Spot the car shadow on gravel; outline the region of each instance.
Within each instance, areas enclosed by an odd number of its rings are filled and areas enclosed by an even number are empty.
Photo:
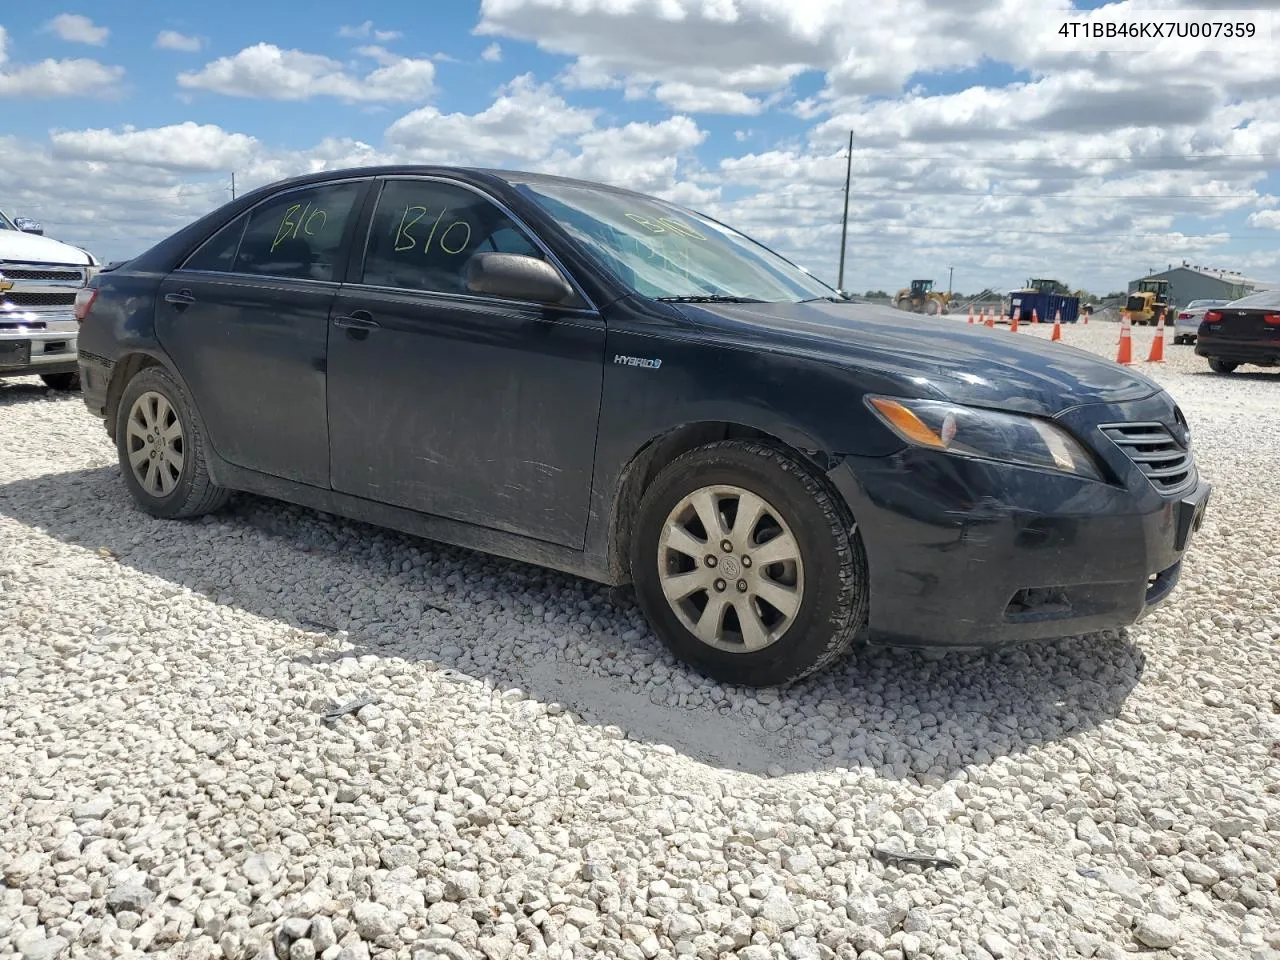
[[[27,403],[50,402],[67,399],[74,394],[52,390],[37,379],[19,378],[9,379],[0,377],[0,408]]]
[[[1192,371],[1189,375],[1198,378],[1212,379],[1227,382],[1239,381],[1256,382],[1275,382],[1280,381],[1280,368],[1260,368],[1262,369],[1238,370],[1234,371],[1229,374],[1221,374],[1208,369]]]
[[[317,666],[370,654],[456,671],[564,708],[590,723],[618,727],[635,740],[669,746],[691,759],[725,770],[774,775],[860,766],[887,777],[937,782],[963,769],[1078,737],[1116,717],[1143,674],[1144,655],[1125,635],[1083,637],[977,654],[857,650],[824,672],[785,690],[756,691],[706,682],[670,657],[647,629],[629,594],[551,571],[443,545],[242,494],[217,516],[187,523],[154,520],[135,508],[113,466],[29,478],[0,486],[0,514],[78,548],[295,630],[295,662]],[[377,609],[413,612],[396,623],[381,618]],[[262,574],[273,569],[292,585],[286,592]],[[208,563],[215,555],[236,566],[235,576]]]

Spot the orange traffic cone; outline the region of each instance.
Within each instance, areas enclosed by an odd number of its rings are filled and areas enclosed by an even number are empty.
[[[1051,337],[1051,341],[1059,341],[1062,339],[1061,318],[1061,312],[1059,308],[1055,315],[1054,325]]]
[[[1015,306],[1011,322],[1011,332],[1015,333],[1018,332],[1020,317],[1020,306]]]
[[[1038,316],[1036,308],[1033,308],[1032,313],[1032,323],[1037,324],[1040,322]]]
[[[1164,318],[1162,314],[1158,322],[1156,334],[1153,340],[1147,360],[1148,363],[1164,363]]]
[[[1088,324],[1090,313],[1089,311],[1084,311],[1083,316],[1083,324],[1086,325]]]
[[[1123,365],[1132,365],[1132,349],[1130,319],[1127,311],[1122,314],[1120,339],[1116,363]]]
[[[995,325],[995,314],[994,307],[989,307],[987,311],[986,322],[986,326],[993,329]]]
[[[968,310],[968,319],[967,321],[969,325],[973,325],[975,322],[974,309],[971,303]]]

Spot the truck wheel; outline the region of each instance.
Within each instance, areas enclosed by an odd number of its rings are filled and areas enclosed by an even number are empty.
[[[939,304],[934,300],[927,300],[924,306],[924,312],[931,316],[934,316],[938,314],[940,309]]]
[[[1220,359],[1210,358],[1208,362],[1211,370],[1216,373],[1221,374],[1229,374],[1235,371],[1239,365],[1238,363],[1225,361]]]
[[[213,484],[207,473],[205,440],[189,400],[176,379],[163,367],[153,366],[142,370],[125,386],[117,413],[116,437],[118,457],[127,487],[139,505],[152,516],[168,519],[185,519],[209,513],[224,505],[231,492]]]
[[[81,387],[79,373],[60,373],[58,374],[44,374],[40,377],[47,387],[55,391],[68,392],[78,391]]]
[[[846,650],[866,619],[869,599],[868,567],[862,539],[834,495],[798,456],[772,445],[753,441],[722,441],[698,448],[676,459],[659,473],[642,498],[631,549],[631,570],[639,602],[655,632],[676,657],[716,681],[756,687],[789,684],[821,669]]]

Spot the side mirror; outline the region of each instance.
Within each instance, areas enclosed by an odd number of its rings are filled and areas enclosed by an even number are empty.
[[[20,217],[14,219],[14,225],[19,231],[36,235],[43,235],[44,231],[43,226],[39,222],[29,218]]]
[[[551,304],[564,301],[573,295],[574,290],[555,268],[545,261],[528,255],[488,252],[474,255],[468,262],[465,274],[466,289],[474,294]]]

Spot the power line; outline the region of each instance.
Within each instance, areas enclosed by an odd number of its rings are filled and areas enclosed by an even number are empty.
[[[866,152],[857,156],[869,159],[901,160],[934,162],[949,161],[971,165],[976,162],[993,165],[1003,163],[1077,163],[1119,161],[1138,163],[1152,161],[1177,160],[1191,163],[1205,160],[1228,159],[1275,159],[1276,153],[1264,151],[1247,153],[1198,154],[1190,155],[1069,156],[1060,158],[1039,156],[1024,157],[978,156],[895,154],[885,153],[865,148]],[[829,162],[845,158],[844,151],[836,154],[799,156],[792,159],[755,164],[744,158],[726,158],[718,161],[720,172],[726,172],[725,163],[734,165],[732,172],[746,172],[752,170],[798,165],[813,162]]]

